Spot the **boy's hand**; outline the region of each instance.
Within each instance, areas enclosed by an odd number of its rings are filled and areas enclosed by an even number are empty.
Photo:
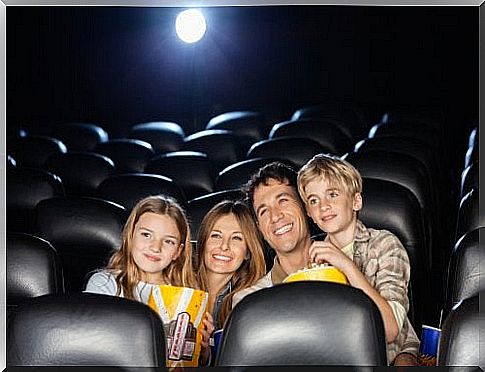
[[[199,365],[207,365],[209,361],[210,357],[210,349],[209,340],[211,335],[215,328],[213,322],[213,318],[210,313],[206,312],[202,321],[204,326],[201,330],[202,339],[201,342],[201,350],[199,358]]]
[[[340,249],[328,241],[314,241],[311,246],[309,250],[309,256],[311,261],[317,263],[323,263],[327,262],[341,271],[346,275],[349,271],[356,267],[355,266],[351,259],[346,256]]]

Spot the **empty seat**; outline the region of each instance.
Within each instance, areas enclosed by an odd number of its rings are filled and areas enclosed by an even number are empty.
[[[269,138],[275,138],[284,136],[297,137],[302,137],[312,139],[318,142],[323,147],[327,149],[331,153],[341,155],[351,150],[353,142],[332,120],[326,120],[322,119],[318,120],[312,119],[301,119],[299,120],[281,122],[274,125],[269,135]]]
[[[181,187],[187,200],[209,193],[214,192],[214,179],[216,174],[211,162],[207,155],[199,152],[185,151],[179,151],[164,154],[152,158],[145,168],[145,173],[158,174],[172,179],[175,183]]]
[[[425,244],[424,222],[420,206],[415,196],[406,188],[391,181],[363,177],[363,207],[359,214],[359,218],[367,226],[371,228],[388,230],[397,236],[407,252],[410,261],[411,275],[409,293],[410,305],[409,318],[415,329],[419,330],[425,318],[433,315],[429,297],[430,281],[428,255],[428,248]],[[433,285],[435,291],[441,292],[437,285]]]
[[[171,179],[160,175],[150,174],[123,174],[111,176],[104,180],[98,187],[97,192],[97,196],[104,199],[109,200],[121,205],[129,211],[133,208],[138,201],[148,196],[161,194],[170,196],[176,199],[181,205],[185,205],[185,198],[182,191],[179,186],[174,183]]]
[[[218,203],[224,200],[243,200],[245,196],[241,190],[235,189],[237,190],[228,190],[220,191],[201,196],[188,201],[186,210],[191,229],[192,234],[197,237],[198,230],[202,221],[204,217],[210,209]]]
[[[95,196],[96,190],[100,183],[115,172],[115,166],[112,160],[103,155],[89,152],[68,152],[61,154],[54,154],[47,160],[46,165],[47,169],[60,177],[63,182],[65,188],[66,194],[70,195],[89,196]]]
[[[197,132],[185,138],[182,147],[183,150],[200,152],[205,153],[218,171],[222,170],[227,166],[241,160],[244,156],[244,152],[239,140],[230,130],[211,129]]]
[[[324,152],[330,152],[330,149],[326,149],[317,142],[308,138],[303,138],[289,137],[285,136],[271,139],[263,140],[252,145],[247,154],[247,158],[270,157],[280,158],[289,161],[299,168],[303,165],[315,155]]]
[[[14,233],[8,232],[6,242],[6,280],[7,302],[7,309],[9,313],[24,301],[29,298],[35,297],[47,294],[55,294],[64,292],[64,283],[61,263],[56,250],[52,246],[49,242],[33,235],[21,233]]]
[[[455,237],[455,241],[457,240],[466,233],[480,227],[485,227],[485,217],[483,213],[481,213],[479,206],[479,194],[478,189],[473,189],[461,199],[458,213],[456,231]]]
[[[40,296],[30,300],[13,313],[9,320],[7,330],[7,366],[81,366],[142,367],[157,367],[157,370],[165,370],[165,345],[163,324],[158,314],[147,306],[139,302],[118,297],[87,293],[78,293],[74,294]]]
[[[109,256],[120,247],[122,230],[126,217],[126,210],[120,205],[101,199],[85,197],[58,197],[44,200],[37,204],[35,211],[37,226],[37,235],[49,241],[56,249],[60,255],[64,271],[65,282],[67,291],[78,291],[84,288],[84,283],[88,273],[96,269],[105,267]]]
[[[81,122],[79,123],[64,123],[54,127],[52,133],[52,137],[59,139],[64,143],[69,151],[88,151],[93,150],[98,143],[107,141],[109,137],[107,132],[102,127],[97,124]]]
[[[205,129],[222,129],[229,130],[241,140],[244,151],[248,150],[251,144],[267,137],[269,129],[264,117],[261,113],[253,111],[232,111],[212,117],[207,124]]]
[[[17,167],[16,161],[11,155],[7,154],[6,165],[6,169],[13,169]]]
[[[17,166],[40,168],[45,168],[45,162],[51,155],[56,154],[66,153],[67,149],[64,143],[57,139],[47,136],[29,135],[24,137],[19,137],[10,141],[7,145],[7,151],[17,160]]]
[[[462,171],[461,179],[460,196],[463,197],[473,189],[478,189],[479,185],[479,163],[476,162],[471,164],[466,168]]]
[[[485,227],[481,227],[470,231],[464,234],[455,244],[450,260],[448,270],[448,276],[446,292],[446,299],[444,308],[445,314],[460,301],[466,298],[472,297],[481,291],[485,290],[485,248],[484,244],[485,232]]]
[[[468,140],[468,148],[475,146],[478,144],[478,127],[474,127],[470,132]]]
[[[165,121],[156,121],[152,122],[142,123],[134,125],[127,136],[129,138],[138,139],[150,143],[156,154],[161,153],[178,151],[182,145],[185,134],[181,126],[177,123]]]
[[[377,307],[371,299],[360,290],[349,286],[334,283],[313,281],[283,284],[257,291],[243,298],[232,311],[225,325],[219,353],[216,360],[216,366],[322,365],[379,366],[387,366],[386,345],[383,322]]]
[[[295,111],[290,120],[313,119],[331,119],[339,126],[354,143],[364,137],[366,132],[367,120],[364,115],[359,109],[348,104],[336,103],[324,103],[326,104],[315,105],[301,108]]]
[[[32,168],[7,169],[6,176],[6,221],[7,231],[27,232],[31,232],[35,231],[34,208],[41,200],[65,195],[63,184],[59,177],[44,170]]]
[[[471,146],[473,147],[469,147],[465,155],[465,160],[464,169],[473,163],[480,161],[479,160],[479,146]]]
[[[456,306],[446,318],[443,325],[439,344],[438,361],[438,366],[472,366],[485,368],[485,357],[483,353],[485,342],[485,318],[479,308],[479,297],[482,297],[485,293],[481,292],[481,294],[464,300]]]
[[[246,183],[251,175],[265,165],[275,161],[279,161],[294,166],[287,160],[270,157],[260,157],[256,158],[245,160],[232,164],[221,171],[217,177],[215,183],[216,190],[222,190],[235,189],[239,188]]]
[[[137,172],[142,173],[146,165],[155,154],[155,153],[151,145],[147,142],[141,140],[131,139],[115,139],[100,143],[95,147],[94,152],[104,155],[111,159],[114,162],[117,173],[128,173]]]

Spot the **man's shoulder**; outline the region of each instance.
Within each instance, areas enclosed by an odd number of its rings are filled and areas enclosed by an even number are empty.
[[[245,297],[250,294],[257,291],[265,288],[272,287],[273,285],[271,278],[271,271],[270,271],[253,285],[238,292],[234,294],[233,299],[233,307]]]

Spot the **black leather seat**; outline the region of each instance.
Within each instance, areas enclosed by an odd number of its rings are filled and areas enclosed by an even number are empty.
[[[353,141],[338,126],[334,121],[322,119],[318,120],[314,119],[302,119],[298,120],[286,121],[278,123],[273,126],[269,136],[270,139],[286,136],[293,137],[300,137],[312,139],[316,141],[329,152],[333,154],[342,155],[347,152],[352,150]]]
[[[150,143],[156,154],[175,151],[179,150],[183,142],[185,135],[184,131],[180,125],[174,122],[160,121],[154,122],[140,123],[133,126],[127,136],[129,138],[138,139]]]
[[[473,189],[479,189],[479,163],[476,162],[471,164],[463,170],[461,176],[461,180],[460,197],[462,198],[467,194]]]
[[[7,154],[6,165],[6,169],[15,169],[17,167],[17,163],[15,159],[11,155]]]
[[[85,281],[87,274],[96,269],[103,268],[106,264],[109,257],[113,251],[119,249],[121,242],[122,229],[127,216],[126,210],[120,205],[101,199],[85,197],[66,197],[62,198],[53,198],[44,200],[37,204],[35,211],[37,226],[37,235],[49,241],[56,249],[60,255],[64,271],[65,282],[67,291],[78,291],[84,288]]]
[[[340,103],[334,103],[328,102],[328,103],[304,107],[301,108],[295,111],[290,120],[313,119],[331,119],[343,130],[352,141],[354,143],[365,137],[367,124],[367,120],[364,113],[358,108],[348,104]]]
[[[98,187],[97,192],[97,196],[104,199],[109,200],[121,205],[129,211],[133,208],[138,201],[147,196],[163,194],[173,197],[182,205],[186,202],[185,197],[179,186],[170,179],[161,175],[149,174],[139,174],[133,173],[129,174],[113,175],[104,180]]]
[[[145,173],[156,174],[171,178],[175,183],[181,187],[187,200],[209,193],[214,192],[214,179],[216,174],[212,164],[207,155],[199,152],[185,151],[178,151],[157,156],[151,159],[145,168]]]
[[[81,123],[65,123],[55,126],[52,131],[52,137],[59,139],[64,143],[69,151],[90,151],[94,149],[97,144],[107,141],[109,138],[108,134],[99,124],[79,122]]]
[[[61,263],[57,252],[48,241],[30,234],[8,232],[6,242],[6,279],[7,301],[7,310],[9,314],[20,305],[26,299],[47,294],[56,294],[64,292],[64,281]]]
[[[216,178],[215,185],[216,190],[222,190],[235,189],[239,188],[248,181],[250,176],[259,169],[265,165],[275,161],[279,161],[285,163],[294,167],[294,166],[290,161],[282,159],[274,158],[261,157],[241,161],[231,165],[222,170]]]
[[[183,150],[201,152],[206,154],[216,170],[219,171],[232,164],[243,159],[244,155],[244,152],[239,140],[231,131],[219,129],[211,129],[197,132],[185,138],[182,147]]]
[[[440,340],[438,356],[438,366],[478,366],[483,370],[485,367],[485,357],[483,353],[483,345],[485,338],[485,318],[479,308],[479,297],[483,298],[484,292],[480,294],[464,300],[455,307],[446,318],[443,325]]]
[[[151,145],[147,142],[141,140],[131,139],[115,139],[100,143],[95,147],[94,152],[104,155],[111,159],[115,163],[116,173],[128,173],[137,172],[142,173],[146,165],[155,154],[155,153]]]
[[[269,129],[264,117],[261,113],[253,111],[231,111],[212,117],[207,124],[205,129],[219,129],[230,130],[235,136],[239,138],[244,152],[248,150],[251,144],[267,137]]]
[[[294,164],[298,169],[315,155],[324,152],[330,152],[330,149],[326,149],[317,142],[308,138],[290,137],[286,136],[271,139],[263,140],[252,145],[247,154],[248,159],[260,157],[273,157],[287,160]]]
[[[479,161],[479,146],[471,146],[473,147],[469,147],[465,155],[465,159],[464,168],[465,168],[474,163]]]
[[[62,182],[58,176],[40,169],[18,167],[20,168],[7,170],[6,175],[6,221],[7,231],[13,231],[30,233],[34,231],[35,227],[34,214],[33,216],[34,207],[42,200],[54,197],[64,196],[65,194]]]
[[[64,143],[57,139],[48,136],[38,135],[28,135],[24,137],[19,137],[10,141],[7,145],[7,151],[17,160],[17,166],[29,167],[45,169],[45,163],[50,156],[54,154],[59,154],[66,153],[67,149]]]
[[[480,227],[485,227],[485,217],[483,213],[481,213],[479,206],[479,189],[473,189],[461,199],[458,212],[456,231],[455,237],[455,241],[457,240],[466,233]]]
[[[431,307],[429,293],[431,286],[438,292],[438,285],[430,285],[428,254],[425,242],[423,217],[418,202],[413,194],[401,185],[388,181],[363,177],[363,207],[358,217],[368,228],[383,229],[388,230],[397,236],[407,252],[410,261],[411,273],[411,278],[408,296],[410,300],[409,318],[416,330],[420,329],[423,322],[430,311]]]
[[[243,192],[237,188],[233,190],[228,190],[220,191],[201,196],[188,201],[186,210],[191,229],[191,233],[195,236],[197,236],[198,230],[204,217],[210,209],[218,203],[224,200],[243,200],[245,196]]]
[[[460,301],[473,296],[480,292],[485,290],[485,248],[484,244],[485,240],[485,227],[481,227],[470,231],[466,233],[456,242],[449,262],[446,292],[446,299],[444,309],[445,314]]]
[[[478,132],[478,127],[474,127],[470,132],[468,139],[468,148],[478,145],[478,137],[479,139]]]
[[[101,366],[124,367],[157,367],[161,370],[165,370],[165,345],[163,325],[159,315],[147,306],[139,302],[118,297],[87,293],[61,295],[48,295],[31,299],[11,315],[7,327],[7,366]]]
[[[115,172],[115,165],[111,159],[103,155],[89,152],[79,152],[69,152],[62,154],[55,154],[49,157],[46,163],[47,169],[60,177],[64,185],[65,189],[67,195],[88,196],[92,196],[96,195],[96,190],[100,183]]]
[[[219,352],[215,366],[323,365],[372,366],[387,366],[385,334],[382,319],[377,307],[371,299],[360,290],[349,286],[334,283],[313,281],[283,284],[257,291],[245,297],[233,310],[226,322]]]

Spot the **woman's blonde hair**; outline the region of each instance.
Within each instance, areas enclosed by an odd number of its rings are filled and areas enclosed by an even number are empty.
[[[297,180],[298,190],[305,204],[306,200],[304,191],[306,186],[312,181],[316,179],[325,179],[329,184],[343,189],[348,195],[352,196],[358,193],[362,193],[362,179],[360,173],[348,162],[336,156],[327,154],[317,154],[302,167],[298,173]]]
[[[147,197],[139,201],[132,210],[124,226],[122,238],[122,244],[119,250],[112,255],[107,266],[107,270],[111,271],[115,277],[117,285],[117,295],[123,294],[124,298],[135,299],[134,291],[138,283],[141,279],[141,273],[132,256],[132,245],[135,226],[143,214],[148,213],[152,213],[168,216],[173,219],[180,233],[180,243],[183,244],[182,251],[176,260],[172,261],[170,265],[164,269],[162,274],[166,282],[172,285],[197,288],[197,282],[193,271],[192,262],[192,254],[190,230],[188,222],[184,212],[180,205],[173,199],[169,197],[161,195]]]
[[[254,284],[257,281],[266,274],[266,267],[264,258],[262,241],[260,236],[259,231],[248,206],[240,201],[222,201],[213,207],[205,216],[199,229],[197,249],[198,253],[198,269],[200,285],[201,289],[208,291],[207,269],[205,263],[204,256],[207,242],[214,226],[221,217],[228,215],[233,215],[239,223],[246,242],[249,254],[249,258],[244,260],[240,267],[236,270],[231,279],[232,291],[224,298],[219,315],[218,323],[222,326],[232,307],[232,299],[235,293]]]

